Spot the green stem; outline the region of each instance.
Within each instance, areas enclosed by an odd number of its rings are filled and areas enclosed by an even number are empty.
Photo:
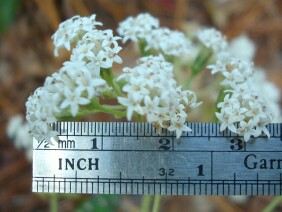
[[[220,112],[220,110],[221,109],[217,108],[218,103],[222,102],[223,101],[226,94],[224,91],[226,90],[226,88],[222,88],[219,93],[215,104],[216,110],[216,112]],[[214,112],[214,122],[218,122],[218,120]]]
[[[127,108],[123,105],[104,105],[106,104],[100,106],[107,107],[108,109],[119,110],[124,110]]]
[[[212,56],[213,52],[210,49],[203,47],[200,51],[196,58],[192,64],[191,71],[191,75],[190,73],[189,77],[184,84],[184,86],[182,86],[186,89],[189,88],[191,83],[194,79],[205,67]]]
[[[281,203],[282,203],[282,196],[278,196],[273,199],[273,200],[267,207],[263,209],[263,212],[270,212],[274,211],[275,208]]]
[[[61,115],[56,118],[60,121],[72,120],[76,120],[82,117],[92,114],[96,112],[102,112],[107,113],[113,115],[117,118],[125,117],[126,115],[125,106],[121,105],[102,105],[100,104],[98,99],[96,98],[94,98],[91,104],[85,106],[84,108],[80,108],[76,117],[72,117],[72,116],[69,110],[67,110],[60,114]]]
[[[212,50],[205,47],[203,47],[200,51],[198,55],[192,65],[192,75],[196,76],[199,73],[204,69],[211,57],[213,53]]]
[[[119,85],[116,81],[116,77],[113,72],[111,68],[107,69],[105,69],[101,70],[101,76],[108,84],[109,85],[112,87],[115,92],[117,96],[124,96],[124,94],[123,94]]]
[[[183,79],[183,72],[182,74],[183,68],[181,62],[178,58],[174,58],[173,60],[174,70],[174,74],[177,82],[181,85],[183,85],[185,81],[184,80],[186,79]]]
[[[164,57],[167,62],[172,63],[175,67],[176,59],[178,59],[174,56],[172,56],[166,55],[164,54]]]
[[[50,212],[57,212],[58,210],[58,195],[55,193],[51,193],[50,196]]]
[[[144,122],[144,116],[140,115],[136,113],[134,113],[135,118],[136,116],[137,122]]]
[[[158,212],[159,210],[160,205],[161,195],[155,195],[154,198],[154,202],[152,212]]]
[[[187,79],[183,86],[184,89],[188,89],[190,86],[195,77],[196,76],[192,74],[192,75],[189,76],[188,81]]]
[[[114,115],[116,118],[120,118],[125,116],[126,114],[126,112],[124,111],[114,110],[112,106],[113,105],[100,105],[99,107],[95,108],[95,111],[98,112],[102,112]]]
[[[141,210],[139,211],[144,212],[146,212],[150,211],[150,207],[151,203],[152,195],[143,195],[141,205]]]
[[[150,50],[145,51],[147,50],[145,50],[147,44],[145,40],[139,40],[138,44],[141,56],[143,57],[151,55],[151,54]]]

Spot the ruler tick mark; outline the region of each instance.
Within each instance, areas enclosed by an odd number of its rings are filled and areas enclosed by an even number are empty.
[[[55,179],[56,179],[54,174],[53,179],[53,193],[55,193]]]

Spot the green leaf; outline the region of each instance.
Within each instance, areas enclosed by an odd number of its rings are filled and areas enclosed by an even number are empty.
[[[121,195],[96,195],[89,198],[87,198],[80,204],[78,206],[75,211],[77,212],[92,211],[98,212],[113,211],[118,211],[118,209],[120,205],[121,199]]]
[[[20,6],[20,1],[18,0],[0,0],[0,32],[4,32],[10,26],[14,19],[17,13]]]
[[[195,76],[199,74],[205,67],[210,59],[213,53],[210,49],[203,47],[201,50],[193,63],[192,68],[192,75]]]

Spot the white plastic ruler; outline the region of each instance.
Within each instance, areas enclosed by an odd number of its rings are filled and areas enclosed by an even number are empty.
[[[159,136],[151,124],[146,123],[117,122],[58,122],[52,127],[59,132],[59,141],[51,145],[46,140],[38,141],[34,139],[33,148],[33,192],[113,194],[141,194],[184,195],[282,195],[282,123],[267,125],[271,137],[269,139],[264,136],[253,138],[246,144],[241,137],[227,130],[223,132],[219,132],[219,124],[211,123],[190,123],[186,124],[194,131],[182,134],[181,139],[176,139],[175,134],[165,130]]]

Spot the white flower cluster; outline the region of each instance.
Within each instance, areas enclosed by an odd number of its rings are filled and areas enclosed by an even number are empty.
[[[173,56],[180,56],[183,54],[189,54],[191,43],[185,36],[184,33],[178,31],[174,31],[167,28],[157,28],[159,29],[152,30],[150,34],[147,35],[145,39],[147,44],[145,50],[149,50],[151,49],[159,51],[166,55]]]
[[[79,106],[89,104],[92,98],[99,95],[106,87],[106,82],[93,72],[86,68],[85,63],[80,61],[72,62],[65,62],[63,67],[56,73],[46,78],[44,86],[37,89],[27,100],[26,105],[27,112],[26,117],[29,127],[34,137],[39,140],[45,139],[49,140],[57,135],[57,132],[53,131],[49,125],[57,121],[57,116],[62,115],[67,111],[73,116],[77,115],[79,110]]]
[[[89,69],[93,71],[98,74],[100,73],[100,68],[111,68],[114,62],[118,63],[122,63],[122,59],[117,55],[122,48],[118,45],[117,41],[121,38],[113,36],[112,30],[93,30],[88,32],[83,36],[81,40],[79,40],[76,46],[73,50],[71,57],[71,61],[84,61]]]
[[[118,78],[124,80],[128,83],[123,87],[123,91],[127,93],[127,97],[118,97],[119,103],[127,107],[127,119],[130,121],[134,112],[142,116],[146,116],[146,120],[150,123],[153,123],[157,129],[166,128],[170,131],[175,131],[178,139],[183,131],[188,131],[192,130],[184,124],[188,117],[188,114],[191,110],[200,105],[197,101],[195,93],[189,90],[182,90],[181,87],[177,87],[177,84],[173,77],[173,65],[165,61],[162,55],[158,56],[154,56],[144,57],[139,60],[139,64],[133,68],[124,68],[124,73]]]
[[[248,88],[241,88],[243,87],[228,91],[228,94],[225,96],[224,101],[218,104],[217,107],[220,108],[220,113],[216,113],[216,116],[221,123],[220,130],[221,132],[227,128],[232,132],[236,133],[239,135],[244,136],[244,140],[247,142],[251,136],[257,137],[263,133],[270,137],[269,132],[266,127],[272,120],[272,115],[270,111],[267,107],[264,100],[260,96],[253,92]],[[238,126],[235,125],[238,124]]]
[[[186,38],[184,33],[178,31],[174,31],[167,28],[159,28],[159,20],[150,15],[146,13],[145,14],[141,13],[136,17],[130,17],[125,20],[119,24],[119,26],[117,30],[119,34],[123,37],[123,42],[126,42],[127,40],[131,40],[134,42],[145,42],[146,46],[145,45],[145,50],[153,50],[168,56],[180,56],[188,53],[191,46],[191,42]]]
[[[56,122],[58,117],[62,117],[70,115],[74,117],[78,115],[80,107],[91,103],[94,98],[110,88],[105,80],[100,77],[100,69],[107,69],[113,67],[113,62],[122,63],[121,58],[117,55],[121,49],[116,41],[121,38],[113,36],[112,30],[98,30],[94,28],[102,23],[95,21],[95,15],[88,17],[84,17],[76,16],[62,23],[57,32],[52,36],[55,46],[55,56],[58,50],[63,46],[69,50],[71,44],[77,44],[73,49],[70,61],[64,63],[62,68],[51,76],[46,78],[44,86],[37,89],[28,99],[26,103],[27,113],[26,117],[30,130],[35,138],[39,140],[45,139],[50,141],[51,138],[56,136],[57,132],[52,131],[50,124]]]
[[[273,115],[273,119],[272,122],[277,123],[278,123],[282,122],[282,115],[280,107],[281,95],[280,91],[274,84],[267,80],[265,71],[261,69],[257,68],[256,67],[254,74],[254,82],[252,85],[253,89],[264,99],[266,100],[265,102],[267,106],[267,108],[269,108]]]
[[[20,149],[24,149],[26,156],[29,161],[32,161],[33,151],[32,152],[33,148],[32,137],[29,133],[29,129],[27,123],[24,123],[23,117],[20,115],[14,115],[16,116],[12,116],[9,120],[6,131],[9,138],[12,139],[15,146]]]
[[[145,39],[146,36],[154,29],[159,27],[159,20],[147,13],[142,13],[135,17],[129,17],[120,23],[119,24],[119,28],[118,26],[117,31],[123,38],[123,40],[124,44],[127,40],[131,40],[135,42],[139,40]]]
[[[219,72],[224,76],[224,80],[220,84],[224,86],[229,86],[234,89],[239,86],[246,83],[248,84],[252,83],[254,72],[253,64],[252,63],[248,61],[242,60],[232,57],[226,56],[227,57],[221,56],[216,62],[216,64],[208,65],[207,68],[210,69],[212,74],[218,73]]]
[[[228,44],[225,38],[221,33],[221,32],[213,28],[210,28],[201,30],[197,33],[197,37],[202,44],[208,48],[210,48],[214,51],[213,52],[217,54],[218,52],[223,51],[227,49]]]
[[[248,47],[252,44],[246,37],[242,37],[232,43],[232,47],[225,51],[221,51],[216,54],[216,60],[215,64],[208,65],[207,68],[210,69],[212,74],[221,73],[225,79],[221,83],[221,85],[226,87],[228,94],[225,97],[223,102],[218,103],[217,107],[220,108],[220,113],[216,113],[217,118],[221,123],[221,132],[227,128],[231,131],[239,135],[244,136],[244,140],[248,141],[251,136],[257,137],[263,133],[269,137],[269,133],[266,127],[266,125],[272,122],[274,117],[272,108],[274,108],[273,104],[269,104],[267,95],[263,96],[260,89],[263,84],[264,86],[267,80],[261,80],[261,84],[258,81],[256,70],[251,61],[251,59],[254,55],[254,48],[245,54],[239,54],[240,59],[234,56],[237,53],[232,50],[236,49],[236,44],[249,43]]]
[[[58,57],[58,50],[63,47],[70,51],[71,45],[71,44],[76,43],[78,39],[79,39],[87,32],[91,31],[96,28],[96,26],[102,25],[102,23],[96,21],[96,15],[93,15],[89,17],[85,17],[75,16],[65,21],[60,24],[58,29],[54,34],[52,37],[54,45],[55,45],[54,55]]]
[[[243,34],[233,39],[228,47],[228,51],[230,54],[231,55],[235,56],[240,59],[250,61],[252,61],[254,57],[256,49],[256,47],[252,40],[250,40],[248,36]]]

